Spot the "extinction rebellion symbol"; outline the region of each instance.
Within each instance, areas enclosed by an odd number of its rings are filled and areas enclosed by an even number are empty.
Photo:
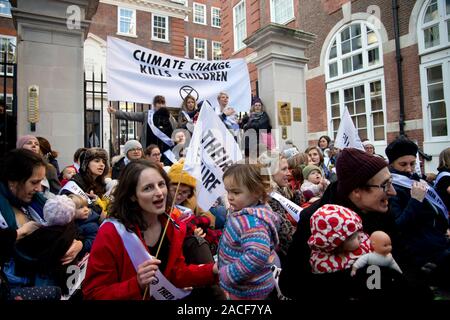
[[[181,87],[179,91],[180,97],[184,100],[188,95],[193,96],[196,101],[198,101],[199,95],[199,94],[193,87],[186,85],[182,87]]]

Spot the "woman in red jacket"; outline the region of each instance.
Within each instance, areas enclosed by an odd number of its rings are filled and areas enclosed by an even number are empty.
[[[162,168],[146,160],[138,160],[126,166],[114,194],[114,200],[110,208],[109,217],[115,219],[129,231],[134,232],[151,255],[155,256],[161,240],[162,244],[157,259],[147,260],[135,268],[124,245],[123,241],[112,222],[105,222],[101,227],[91,250],[86,277],[83,284],[83,291],[85,299],[121,299],[125,300],[142,299],[146,288],[155,278],[155,274],[158,268],[173,285],[179,288],[211,285],[217,281],[217,266],[213,263],[201,265],[186,265],[182,251],[182,247],[186,232],[186,225],[182,222],[170,220],[165,237],[162,236],[172,201],[168,195],[169,178]]]

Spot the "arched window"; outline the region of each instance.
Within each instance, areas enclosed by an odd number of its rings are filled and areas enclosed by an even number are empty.
[[[424,3],[419,15],[417,28],[419,53],[421,57],[420,73],[424,122],[424,133],[426,141],[448,141],[450,137],[450,55],[448,51],[450,47],[450,0],[426,0]]]
[[[361,139],[370,139],[380,145],[385,144],[386,132],[384,80],[384,73],[382,55],[381,37],[373,26],[365,21],[353,21],[340,29],[331,39],[326,58],[327,102],[327,109],[329,124],[329,135],[335,138],[339,127],[343,110],[347,107]]]

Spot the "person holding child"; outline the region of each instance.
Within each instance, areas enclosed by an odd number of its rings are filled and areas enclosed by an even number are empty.
[[[271,189],[269,176],[261,174],[262,166],[251,164],[234,164],[226,169],[223,179],[229,202],[232,210],[227,219],[223,235],[220,241],[218,253],[218,260],[220,284],[228,299],[235,300],[258,300],[267,299],[274,288],[274,282],[271,269],[276,256],[275,249],[278,244],[278,237],[277,230],[278,218],[267,204],[268,194]]]

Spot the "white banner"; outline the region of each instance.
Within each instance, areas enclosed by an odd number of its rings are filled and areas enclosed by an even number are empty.
[[[349,148],[355,148],[360,150],[365,151],[357,131],[352,120],[348,111],[347,107],[345,107],[341,120],[339,128],[336,137],[334,146],[340,149]]]
[[[242,159],[242,153],[234,138],[215,112],[213,108],[206,103],[201,109],[188,149],[183,169],[197,179],[197,201],[199,206],[204,210],[208,210],[216,200],[216,199],[226,193],[222,178],[226,168],[232,164]]]
[[[151,104],[155,95],[164,95],[168,107],[180,107],[184,98],[189,94],[199,101],[208,101],[214,108],[218,108],[217,95],[224,90],[229,96],[229,103],[237,112],[244,111],[249,111],[251,104],[251,92],[249,75],[247,65],[244,59],[238,59],[214,61],[185,59],[168,55],[113,37],[107,37],[106,79],[107,81],[108,101],[124,101]]]

